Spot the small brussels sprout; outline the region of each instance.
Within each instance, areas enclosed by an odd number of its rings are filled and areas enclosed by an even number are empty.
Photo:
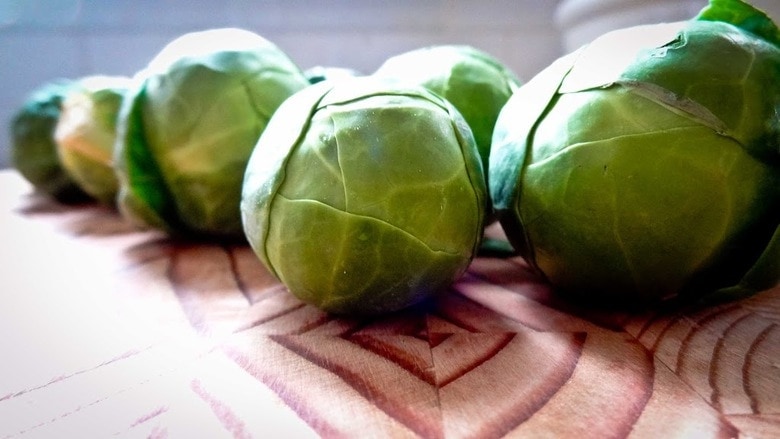
[[[85,193],[106,204],[114,205],[118,186],[113,164],[113,151],[116,138],[116,121],[122,98],[130,83],[130,78],[119,76],[91,76],[79,80],[79,86],[64,99],[60,116],[54,134],[58,154],[62,166]]]
[[[493,131],[496,120],[501,109],[521,82],[511,70],[494,57],[473,47],[464,45],[439,45],[417,49],[394,56],[388,59],[375,71],[374,75],[406,81],[422,86],[448,100],[463,116],[471,128],[479,151],[486,177]]]
[[[408,87],[370,77],[316,84],[292,97],[281,106],[261,136],[248,165],[243,190],[241,209],[246,236],[262,262],[299,298],[330,313],[371,314],[399,310],[443,290],[466,270],[482,237],[486,184],[472,133],[459,113],[445,100],[420,87]]]
[[[327,80],[335,80],[346,79],[358,76],[362,76],[361,73],[353,69],[341,67],[323,66],[315,66],[304,71],[304,74],[311,84],[315,84]]]
[[[172,41],[150,63],[147,68],[136,75],[120,110],[115,158],[120,187],[117,199],[119,210],[130,220],[142,226],[162,229],[172,234],[218,238],[243,238],[239,208],[244,169],[257,139],[278,106],[293,93],[309,85],[302,72],[281,49],[257,34],[240,29],[224,28],[186,34]]]
[[[63,167],[58,157],[54,133],[61,114],[61,106],[66,95],[79,86],[76,81],[61,79],[43,85],[34,91],[25,101],[22,106],[14,115],[11,121],[11,159],[13,165],[25,179],[29,181],[36,190],[53,197],[59,201],[68,203],[85,201],[90,198],[77,184]]]
[[[645,303],[671,297],[699,298],[720,292],[755,292],[780,282],[778,231],[780,216],[780,54],[778,29],[767,16],[738,0],[714,0],[698,17],[687,22],[629,28],[604,35],[573,54],[561,58],[520,88],[501,112],[497,122],[490,160],[490,194],[502,225],[513,245],[560,290],[589,301]]]

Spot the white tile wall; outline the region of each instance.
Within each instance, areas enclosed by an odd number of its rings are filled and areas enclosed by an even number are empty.
[[[450,43],[471,44],[497,56],[524,78],[529,78],[559,55],[561,43],[551,20],[557,0],[500,0],[482,1],[460,0],[272,0],[0,0],[0,164],[0,168],[8,166],[8,122],[30,90],[56,77],[77,77],[97,73],[130,75],[145,65],[167,42],[183,33],[212,27],[235,26],[252,30],[275,42],[303,68],[319,65],[343,66],[369,73],[391,55],[429,44]]]

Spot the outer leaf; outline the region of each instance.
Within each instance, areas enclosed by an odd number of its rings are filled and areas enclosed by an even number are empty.
[[[710,0],[709,5],[702,10],[696,18],[697,20],[708,21],[718,21],[731,24],[751,33],[775,45],[780,45],[780,30],[770,17],[769,17],[762,11],[741,0]]]
[[[580,55],[565,76],[560,87],[559,93],[572,93],[591,89],[606,88],[620,81],[624,73],[644,52],[658,50],[676,42],[680,33],[687,24],[686,22],[678,22],[637,26],[625,29],[621,29],[606,33],[579,50]],[[657,52],[656,56],[663,55]]]
[[[241,210],[243,229],[251,246],[264,264],[279,278],[276,269],[268,257],[267,243],[273,202],[286,176],[286,163],[294,149],[285,146],[297,145],[308,128],[310,116],[326,92],[333,86],[329,83],[318,83],[291,96],[280,106],[259,139],[247,164],[242,187]]]
[[[519,189],[525,168],[532,158],[533,131],[539,120],[554,100],[561,82],[572,67],[579,54],[576,52],[559,59],[518,90],[507,102],[499,114],[493,135],[491,148],[488,180],[491,200],[495,211],[514,247],[524,256],[532,257],[533,248],[529,245],[521,220],[515,213],[516,206],[519,202]]]
[[[734,138],[751,154],[762,160],[780,163],[780,121],[776,116],[776,108],[780,99],[780,48],[764,42],[740,29],[725,23],[690,21],[672,44],[646,50],[623,73],[619,82],[641,95],[713,129],[720,134]]]
[[[172,199],[155,159],[147,148],[144,125],[144,102],[146,98],[145,85],[143,81],[136,81],[134,87],[129,91],[120,108],[117,142],[114,153],[116,170],[120,185],[117,197],[117,206],[122,214],[139,226],[157,228],[167,232],[171,232],[181,227],[176,221],[178,215],[171,201]]]

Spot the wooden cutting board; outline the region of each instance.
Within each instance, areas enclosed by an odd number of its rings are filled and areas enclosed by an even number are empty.
[[[265,271],[247,246],[175,242],[158,233],[135,230],[110,209],[95,205],[63,206],[35,193],[14,171],[2,171],[0,183],[0,438],[11,437],[352,437],[496,438],[501,437],[686,437],[780,437],[780,286],[744,300],[700,309],[649,310],[637,314],[601,312],[574,307],[554,295],[520,259],[479,258],[445,296],[410,310],[373,319],[336,319],[298,301]]]

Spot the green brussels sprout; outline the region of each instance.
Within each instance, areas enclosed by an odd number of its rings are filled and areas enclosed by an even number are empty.
[[[90,198],[77,184],[63,167],[58,157],[54,133],[61,114],[61,106],[66,95],[78,87],[76,81],[61,79],[45,84],[33,91],[13,117],[10,124],[11,142],[11,160],[13,165],[27,181],[31,183],[35,189],[56,199],[61,202],[70,203],[86,201]]]
[[[375,71],[374,75],[406,81],[422,86],[448,100],[463,116],[472,130],[481,158],[485,175],[488,175],[489,155],[494,127],[498,114],[514,91],[518,88],[521,82],[511,70],[494,57],[473,47],[464,45],[437,45],[409,51],[389,58]]]
[[[321,66],[315,66],[304,71],[304,74],[311,84],[315,84],[327,80],[337,80],[359,76],[362,76],[361,73],[353,69],[341,67]]]
[[[328,312],[346,314],[374,314],[402,309],[442,291],[466,270],[482,237],[486,185],[472,133],[461,116],[449,102],[422,88],[365,77],[315,84],[293,96],[280,107],[259,139],[246,170],[241,206],[246,238],[263,263],[299,298]]]
[[[117,201],[119,210],[131,221],[142,226],[161,229],[171,234],[215,238],[243,238],[239,207],[244,169],[257,139],[278,106],[293,93],[310,85],[302,72],[281,49],[255,33],[239,29],[225,28],[185,34],[170,43],[137,75],[120,108],[115,160],[120,185]]]
[[[62,103],[61,114],[55,129],[54,136],[61,165],[82,190],[97,200],[114,206],[118,185],[113,163],[113,151],[116,138],[116,127],[117,117],[122,98],[130,84],[130,78],[119,76],[91,76],[79,80],[79,85],[75,90],[68,94]]]
[[[606,34],[572,54],[562,57],[518,90],[503,109],[497,121],[490,160],[490,194],[501,223],[512,245],[560,290],[578,299],[623,304],[645,304],[673,297],[689,300],[712,299],[724,291],[733,296],[772,287],[780,280],[778,225],[780,221],[780,32],[765,14],[738,0],[714,1],[697,17],[687,22],[635,27]]]

